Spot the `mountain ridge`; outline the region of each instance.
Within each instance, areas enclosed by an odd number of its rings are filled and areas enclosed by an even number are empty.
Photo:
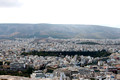
[[[53,37],[54,38],[78,38],[95,39],[116,39],[120,38],[120,28],[115,28],[106,26],[94,25],[85,25],[81,24],[83,25],[75,24],[49,24],[45,23],[39,24],[23,24],[15,23],[17,24],[9,23],[7,24],[0,24],[0,38],[30,38],[34,37],[41,38]]]

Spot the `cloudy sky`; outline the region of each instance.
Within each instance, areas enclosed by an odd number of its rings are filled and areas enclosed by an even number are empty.
[[[61,24],[85,24],[102,25],[114,27],[120,27],[120,0],[0,0],[0,23],[44,23]]]

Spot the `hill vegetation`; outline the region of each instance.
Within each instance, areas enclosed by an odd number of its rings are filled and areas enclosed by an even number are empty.
[[[0,37],[1,39],[6,38],[31,38],[35,37],[40,38],[46,38],[50,37],[57,38],[79,38],[96,39],[115,39],[120,38],[120,28],[115,28],[102,26],[94,25],[80,25],[64,24],[0,24]]]
[[[32,55],[45,56],[63,56],[70,55],[68,56],[81,55],[86,56],[99,57],[105,57],[110,55],[112,54],[104,50],[100,51],[63,51],[65,52],[59,51],[41,51],[39,52],[37,51],[25,52],[20,55],[28,56],[26,55]]]

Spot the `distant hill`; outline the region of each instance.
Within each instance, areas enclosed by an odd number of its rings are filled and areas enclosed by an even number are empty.
[[[0,24],[0,38],[29,38],[33,37],[44,38],[50,37],[57,38],[79,38],[96,39],[115,39],[120,38],[120,28],[115,28],[102,26],[94,25],[80,25],[64,24]]]

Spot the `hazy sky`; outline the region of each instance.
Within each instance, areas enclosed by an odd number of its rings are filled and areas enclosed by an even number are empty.
[[[102,25],[114,27],[120,27],[120,0],[0,0],[0,23],[44,23],[61,24],[87,24]]]

